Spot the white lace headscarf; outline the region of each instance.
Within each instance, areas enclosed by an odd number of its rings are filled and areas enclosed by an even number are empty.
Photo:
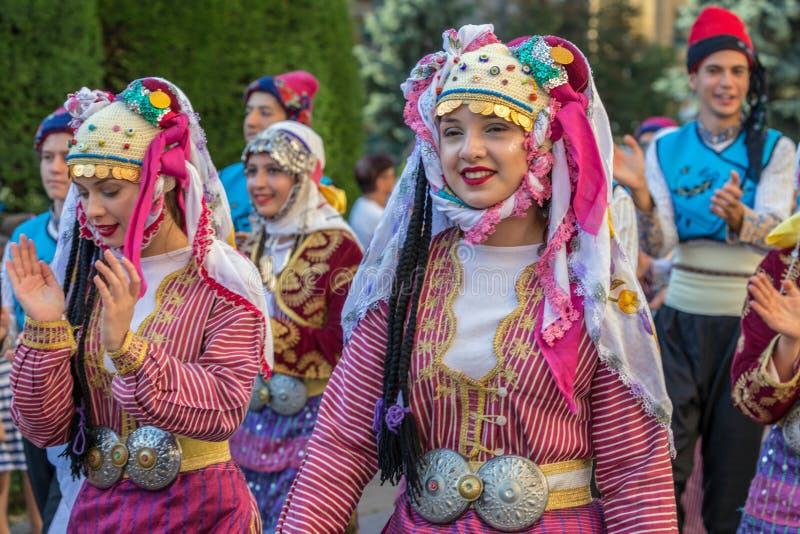
[[[533,118],[528,137],[530,171],[515,194],[490,209],[478,210],[449,197],[443,183],[438,144],[437,107],[464,54],[488,47],[495,51],[498,42],[491,25],[469,25],[443,33],[443,50],[427,56],[416,65],[402,87],[407,100],[405,117],[408,125],[417,133],[416,145],[393,192],[352,286],[343,310],[343,327],[346,340],[369,309],[390,298],[400,251],[405,240],[409,218],[414,204],[415,177],[422,163],[433,201],[433,235],[453,226],[460,226],[467,242],[478,243],[485,239],[498,221],[517,214],[521,203],[550,201],[546,250],[536,268],[546,295],[543,316],[537,338],[565,400],[574,410],[573,389],[577,357],[578,321],[582,320],[603,362],[619,376],[645,408],[670,433],[671,404],[667,396],[657,344],[649,311],[633,270],[613,232],[607,209],[611,192],[613,144],[608,118],[594,85],[586,59],[574,45],[557,37],[522,38],[510,44],[510,52],[526,65],[553,67],[548,81],[537,78],[537,87],[544,88],[550,100]],[[562,66],[549,58],[564,58],[564,48],[570,52]],[[473,100],[464,97],[465,106]]]

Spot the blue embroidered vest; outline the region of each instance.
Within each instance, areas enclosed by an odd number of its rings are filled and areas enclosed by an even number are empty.
[[[754,205],[757,183],[745,178],[748,162],[744,131],[740,133],[733,143],[718,153],[703,143],[697,130],[697,122],[693,121],[676,130],[656,140],[656,147],[658,160],[671,194],[679,242],[701,238],[726,241],[726,222],[709,210],[715,190],[722,188],[729,179],[731,169],[740,174],[740,186],[743,192],[742,203],[752,209]],[[762,165],[766,166],[781,135],[778,131],[769,129],[763,152]]]

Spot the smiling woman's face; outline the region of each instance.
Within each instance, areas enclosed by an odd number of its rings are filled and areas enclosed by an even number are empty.
[[[81,206],[89,222],[97,231],[104,243],[110,247],[122,247],[141,186],[126,180],[109,178],[105,179],[100,179],[92,177],[76,177],[74,182],[78,189]]]
[[[452,112],[442,117],[439,123],[440,145],[440,154],[445,180],[457,197],[473,208],[482,209],[488,208],[512,196],[519,187],[528,169],[524,129],[495,115],[482,115],[471,112],[467,106],[463,105]]]
[[[284,171],[282,167],[267,153],[255,153],[248,156],[245,168],[245,174],[247,182],[247,189],[254,207],[259,215],[263,217],[271,217],[276,215],[285,204],[296,181],[294,176]]]

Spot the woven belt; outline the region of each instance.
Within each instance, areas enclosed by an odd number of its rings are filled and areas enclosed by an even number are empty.
[[[411,499],[412,506],[423,518],[432,523],[448,523],[455,520],[472,507],[483,521],[493,528],[507,532],[513,532],[525,530],[538,521],[545,510],[555,510],[581,506],[592,502],[590,487],[592,463],[590,459],[573,460],[539,466],[528,458],[512,455],[498,456],[484,463],[471,463],[458,453],[447,449],[437,449],[427,452],[420,461],[421,494],[415,499]]]
[[[685,264],[674,264],[673,268],[687,272],[704,275],[725,277],[744,278],[749,278],[753,273],[746,273],[723,271],[701,269],[684,265]]]
[[[119,436],[110,428],[101,426],[92,429],[86,463],[87,480],[94,486],[103,489],[109,488],[122,478],[129,478],[139,487],[150,490],[159,490],[173,482],[179,472],[195,471],[217,463],[228,462],[231,458],[228,442],[213,442],[198,440],[182,436],[177,436],[152,426],[143,426],[133,431],[123,443]]]

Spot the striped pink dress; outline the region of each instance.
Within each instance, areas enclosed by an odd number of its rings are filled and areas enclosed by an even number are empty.
[[[423,449],[450,448],[475,461],[485,461],[502,454],[522,455],[540,464],[596,457],[596,478],[602,499],[581,507],[546,512],[529,532],[677,532],[675,504],[666,431],[637,402],[626,385],[601,362],[586,332],[580,345],[575,385],[576,414],[569,411],[534,340],[535,323],[543,302],[541,289],[533,268],[525,269],[516,284],[519,306],[501,322],[495,337],[496,366],[478,381],[445,366],[441,361],[455,334],[454,298],[461,286],[462,272],[455,254],[457,233],[448,231],[434,237],[421,298],[414,355],[411,362],[412,410],[419,425]],[[382,392],[383,356],[386,345],[387,306],[383,305],[367,313],[354,332],[324,394],[316,429],[308,447],[306,458],[284,508],[277,531],[287,533],[340,532],[345,527],[364,487],[377,471],[375,436],[371,429],[375,402]],[[471,511],[449,525],[433,525],[420,518],[402,496],[384,532],[494,532]]]
[[[114,364],[131,363],[129,373],[109,373],[103,363],[100,326],[102,311],[99,298],[91,319],[84,361],[90,391],[92,424],[108,426],[124,438],[137,427],[151,425],[179,435],[206,441],[226,441],[244,418],[265,337],[263,319],[240,304],[225,300],[200,278],[195,261],[190,261],[186,268],[166,277],[156,293],[156,309],[140,326],[129,347]],[[77,498],[69,525],[69,532],[260,532],[260,522],[256,506],[239,469],[230,461],[183,473],[168,487],[158,491],[141,490],[125,477],[107,490],[100,490],[86,483]],[[12,415],[23,434],[40,447],[66,443],[74,409],[70,360],[76,348],[71,329],[66,321],[26,325],[25,340],[17,349],[10,378],[14,395]]]

